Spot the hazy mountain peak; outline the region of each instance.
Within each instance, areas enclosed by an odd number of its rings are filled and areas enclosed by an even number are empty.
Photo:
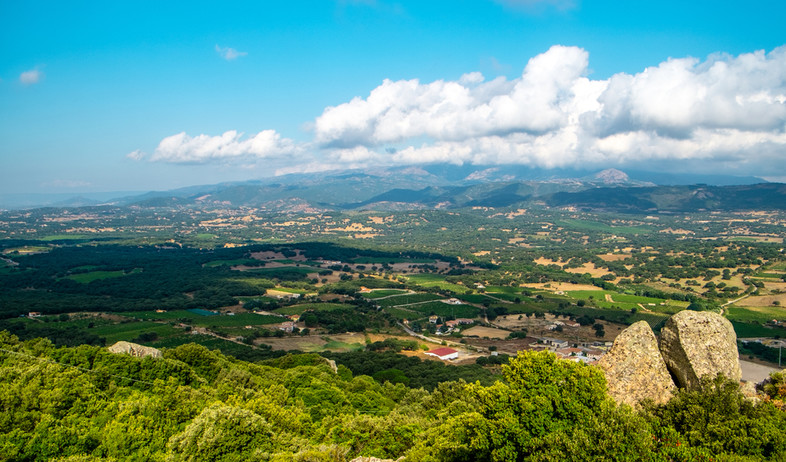
[[[487,168],[487,169],[475,171],[468,175],[464,180],[487,180],[499,170],[498,168]]]
[[[594,179],[600,181],[605,184],[613,184],[626,183],[630,182],[629,176],[624,172],[618,169],[610,168],[597,173],[594,175]]]

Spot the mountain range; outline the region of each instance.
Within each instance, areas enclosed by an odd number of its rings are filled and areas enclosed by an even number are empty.
[[[105,193],[100,196],[83,195],[47,201],[41,196],[38,203],[31,199],[14,203],[14,198],[0,197],[0,206],[7,208],[31,208],[35,206],[74,207],[101,205],[147,207],[252,207],[272,211],[344,210],[399,210],[429,208],[500,207],[537,205],[623,212],[628,213],[679,212],[714,210],[786,209],[786,185],[766,182],[754,177],[708,176],[638,172],[625,172],[615,169],[592,172],[568,170],[541,170],[518,166],[478,167],[474,166],[433,165],[421,167],[387,168],[295,174],[257,180],[194,186],[172,190],[141,193]]]

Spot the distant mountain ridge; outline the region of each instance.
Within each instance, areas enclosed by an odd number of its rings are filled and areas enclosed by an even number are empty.
[[[735,210],[741,207],[783,209],[783,191],[775,184],[768,184],[757,178],[739,177],[713,177],[717,180],[738,181],[736,186],[718,185],[707,186],[673,185],[657,186],[646,174],[609,169],[598,172],[535,169],[521,166],[476,166],[431,165],[419,167],[402,167],[295,174],[257,180],[185,187],[168,191],[156,191],[106,199],[106,193],[101,197],[72,197],[42,204],[57,207],[73,207],[106,204],[118,206],[153,207],[249,207],[272,211],[360,210],[399,210],[424,208],[503,207],[537,204],[554,207],[572,207],[636,213],[647,211]]]

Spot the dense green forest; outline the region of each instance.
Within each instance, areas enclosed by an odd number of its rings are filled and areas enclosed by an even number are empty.
[[[203,461],[346,461],[361,455],[422,461],[707,460],[737,461],[782,460],[786,457],[786,412],[777,408],[784,396],[783,376],[767,388],[771,398],[757,403],[744,399],[736,384],[720,378],[705,383],[704,392],[681,392],[665,406],[646,405],[637,410],[616,406],[606,395],[603,374],[594,367],[556,359],[552,353],[522,353],[503,366],[502,380],[490,384],[446,381],[430,389],[357,375],[341,364],[335,371],[318,355],[289,355],[256,363],[244,362],[192,343],[164,350],[163,359],[141,358],[113,354],[98,346],[55,347],[46,339],[24,341],[0,332],[0,404],[0,450],[3,460],[24,461],[54,460],[71,461]]]

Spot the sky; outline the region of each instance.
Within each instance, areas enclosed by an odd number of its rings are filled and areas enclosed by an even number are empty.
[[[627,169],[744,175],[786,181],[786,1],[731,1],[477,0],[345,0],[214,2],[0,0],[0,194],[165,190],[183,186],[245,180],[299,172],[437,163],[489,165],[519,164],[542,168]]]

